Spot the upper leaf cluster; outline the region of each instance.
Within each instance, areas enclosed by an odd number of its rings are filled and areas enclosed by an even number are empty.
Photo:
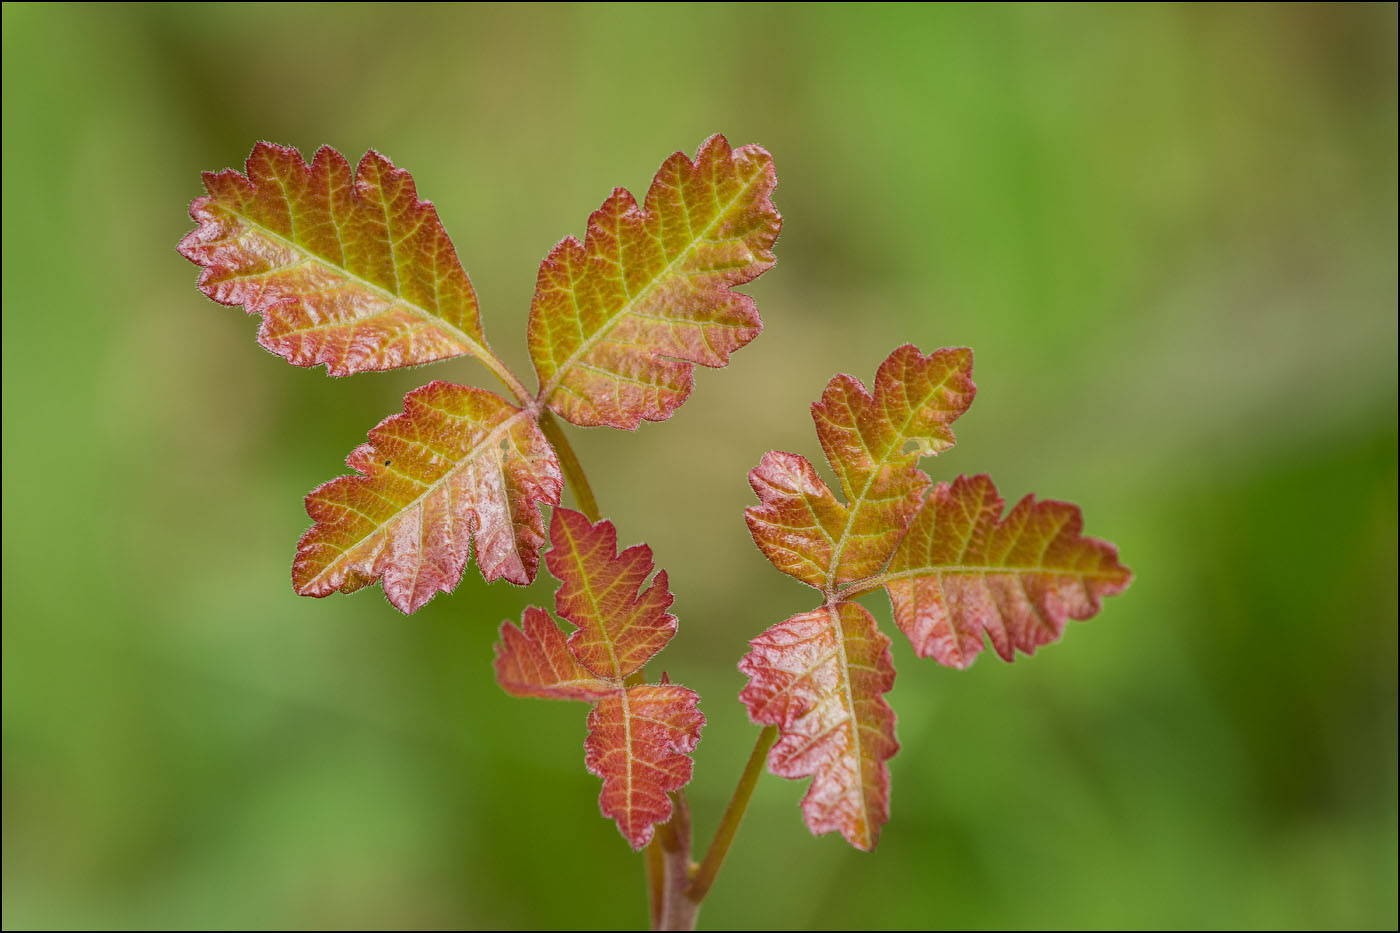
[[[243,173],[205,173],[206,194],[190,205],[197,227],[180,243],[180,253],[202,267],[198,286],[212,299],[262,315],[258,342],[298,366],[325,365],[332,376],[397,368],[470,354],[499,377],[514,398],[438,381],[408,395],[403,413],[386,418],[347,459],[357,474],[332,480],[306,497],[314,524],[297,546],[293,584],[303,596],[348,592],[380,579],[392,604],[412,613],[438,592],[456,587],[474,546],[484,578],[533,581],[544,536],[540,506],[558,504],[562,484],[558,455],[536,424],[549,410],[576,424],[627,428],[667,418],[691,393],[694,364],[718,368],[762,330],[753,299],[733,290],[770,268],[781,219],[770,198],[777,179],[770,154],[754,145],[732,149],[720,134],[703,143],[694,161],[677,151],[661,165],[641,206],[619,187],[589,219],[583,242],[567,236],[543,260],[527,326],[528,345],[541,386],[531,394],[490,348],[483,331],[475,292],[431,203],[420,201],[411,175],[371,150],[354,170],[338,152],[323,146],[309,166],[295,149],[257,143]]]

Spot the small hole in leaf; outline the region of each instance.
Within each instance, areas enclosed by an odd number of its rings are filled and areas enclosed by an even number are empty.
[[[387,459],[383,462],[386,467],[391,465],[392,461],[392,460]]]

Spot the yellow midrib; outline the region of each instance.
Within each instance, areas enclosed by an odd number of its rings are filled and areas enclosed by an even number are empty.
[[[699,234],[694,235],[689,245],[648,280],[641,290],[631,297],[592,334],[585,338],[575,350],[561,362],[557,363],[554,372],[541,388],[538,398],[547,401],[558,388],[570,368],[610,332],[612,328],[646,297],[659,282],[668,276],[677,265],[692,255],[695,249],[728,215],[729,210],[749,193],[757,180],[763,177],[763,172],[758,172],[743,183],[736,195],[723,205],[714,218]]]
[[[414,499],[396,511],[392,517],[379,522],[359,510],[354,510],[376,524],[374,528],[354,543],[342,549],[339,555],[306,584],[308,589],[346,561],[349,555],[406,513],[416,507],[450,480],[477,456],[482,450],[493,446],[500,437],[507,433],[517,420],[530,414],[522,409],[518,411],[492,429],[480,442],[459,459],[440,477],[429,485]]]
[[[630,830],[630,815],[635,809],[633,802],[635,787],[633,777],[633,761],[630,697],[613,642],[603,621],[598,599],[593,589],[591,577],[584,568],[579,554],[578,543],[565,524],[563,529],[570,539],[571,550],[580,580],[592,610],[592,616],[597,625],[601,639],[607,651],[614,675],[614,683],[622,709],[624,732],[624,756],[626,763],[626,808],[629,818]]]
[[[300,244],[265,226],[254,219],[225,204],[219,203],[220,207],[259,234],[310,260],[321,264],[392,305],[401,305],[429,324],[444,330],[468,348],[468,352],[487,362],[490,355],[476,338],[433,312],[358,275],[346,268],[312,252]]]
[[[898,440],[890,445],[886,452],[881,456],[866,480],[859,494],[852,499],[848,509],[848,520],[834,551],[832,559],[827,571],[827,585],[831,586],[839,571],[841,559],[859,508],[863,504],[871,486],[883,467],[889,463],[893,452],[902,448],[908,438],[905,432],[923,406],[946,385],[948,381],[959,370],[953,369],[928,392],[918,405],[910,407],[909,414],[899,428],[896,434]],[[856,434],[860,436],[859,427],[856,423]],[[864,437],[861,444],[865,446]],[[867,453],[871,452],[866,445]]]
[[[865,792],[865,761],[856,706],[851,686],[850,666],[846,651],[844,627],[841,620],[839,607],[828,604],[826,608],[834,629],[842,672],[842,685],[849,713],[852,747],[856,754],[857,767],[859,774],[859,786],[857,790],[863,825],[863,836],[868,848],[871,832],[871,820]]]

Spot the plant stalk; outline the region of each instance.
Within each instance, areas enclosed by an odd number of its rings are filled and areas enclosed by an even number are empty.
[[[658,839],[654,838],[644,851],[644,862],[646,873],[649,908],[649,929],[659,931],[666,898],[665,856]]]
[[[601,518],[600,510],[579,460],[562,429],[554,417],[547,409],[541,407],[538,422],[544,434],[556,451],[565,477],[572,491],[580,511],[592,522],[596,524]]]
[[[768,725],[761,730],[738,784],[703,860],[686,890],[687,897],[698,905],[709,892],[736,834],[763,768],[764,761],[778,736],[777,726]]]
[[[646,849],[644,854],[650,925],[653,930],[671,929],[662,925],[667,919],[666,908],[672,900],[667,868],[673,860],[662,842],[668,831],[673,846],[677,837],[671,824],[684,809],[684,859],[688,864],[690,847],[690,830],[689,813],[682,796],[680,804],[673,803],[673,819],[660,828],[656,836]],[[548,409],[541,407],[538,422],[547,439],[554,448],[566,480],[582,513],[594,524],[601,520],[601,513],[583,468],[564,431]],[[627,685],[644,682],[645,675],[640,669],[627,679]],[[685,886],[686,879],[683,873],[678,889]],[[684,929],[693,929],[693,914],[690,927]]]
[[[700,904],[711,888],[736,834],[763,767],[767,753],[777,739],[777,727],[767,726],[761,731],[741,777],[703,861],[695,871],[690,859],[692,844],[692,826],[689,808],[683,791],[672,793],[673,817],[659,826],[644,855],[647,883],[650,925],[653,930],[694,930]],[[540,408],[538,423],[557,454],[563,473],[581,512],[593,523],[600,521],[601,513],[581,463],[558,422],[546,408]],[[517,395],[523,397],[518,381],[506,370],[504,375],[497,373]]]
[[[661,911],[654,924],[654,929],[668,931],[694,931],[700,903],[687,894],[691,867],[690,856],[692,840],[692,826],[688,805],[683,790],[669,794],[673,806],[672,815],[668,821],[657,828],[656,835],[651,847],[660,850],[663,872]]]
[[[533,402],[533,397],[524,386],[509,367],[483,340],[477,345],[482,352],[470,354],[472,358],[482,363],[492,374],[496,376],[515,398],[517,405],[526,406]],[[471,339],[465,335],[464,339]]]

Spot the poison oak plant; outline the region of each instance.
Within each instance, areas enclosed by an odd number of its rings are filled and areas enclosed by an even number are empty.
[[[290,362],[341,376],[474,355],[503,383],[508,395],[436,380],[416,390],[347,457],[354,474],[330,480],[305,497],[312,524],[297,546],[291,573],[296,593],[322,597],[379,582],[391,604],[408,614],[457,585],[473,552],[484,579],[526,584],[535,578],[544,544],[546,567],[561,582],[554,604],[570,635],[542,608],[526,608],[520,625],[503,624],[494,662],[498,682],[510,694],[588,702],[585,766],[602,780],[601,808],[635,850],[645,849],[652,927],[689,930],[730,846],[765,759],[778,776],[812,779],[801,808],[813,833],[839,832],[856,848],[872,850],[888,817],[889,759],[898,749],[888,693],[895,677],[887,637],[855,596],[883,587],[917,654],[956,669],[969,666],[987,638],[1004,661],[1058,639],[1068,618],[1087,619],[1132,579],[1109,544],[1083,536],[1076,506],[1027,497],[1009,511],[985,475],[934,484],[916,465],[955,443],[951,425],[974,400],[971,350],[898,348],[880,365],[869,389],[851,375],[835,376],[811,411],[840,495],[799,455],[770,451],[748,477],[759,501],[745,512],[752,538],[774,566],[815,590],[815,607],[759,633],[738,665],[750,680],[739,696],[762,731],[715,837],[698,866],[691,861],[690,819],[683,792],[704,721],[696,692],[643,671],[677,631],[667,579],[644,544],[618,551],[616,530],[601,512],[556,416],[576,425],[627,428],[667,419],[690,395],[694,364],[719,367],[761,332],[754,300],[734,289],[770,269],[782,219],[769,199],[777,181],[770,154],[754,145],[734,149],[716,134],[690,159],[677,151],[661,165],[642,205],[618,187],[589,219],[585,238],[560,240],[541,265],[526,331],[539,388],[533,392],[492,352],[483,332],[475,292],[431,204],[420,201],[410,174],[370,151],[354,171],[339,153],[323,147],[309,166],[294,149],[259,142],[245,170],[208,173],[180,252],[202,268],[198,287],[212,299],[262,315],[258,343]],[[581,512],[559,504],[566,480]]]

